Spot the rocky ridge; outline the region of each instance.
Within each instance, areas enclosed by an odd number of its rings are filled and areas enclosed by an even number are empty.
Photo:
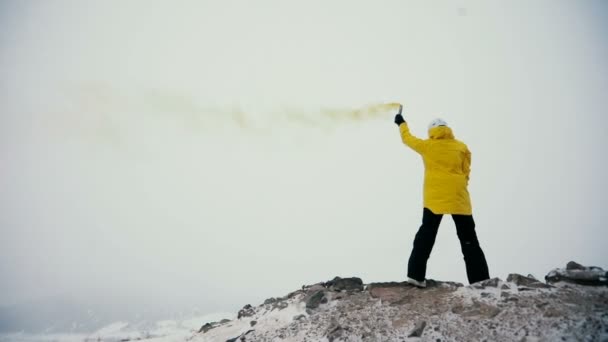
[[[335,278],[329,281],[306,286],[283,297],[267,299],[264,303],[255,307],[246,304],[235,320],[207,323],[190,340],[195,341],[398,341],[608,341],[608,288],[607,273],[599,267],[586,267],[572,262],[564,269],[555,269],[548,273],[543,282],[531,276],[510,274],[505,281],[495,278],[467,286],[459,283],[427,280],[427,288],[420,289],[403,282],[376,283],[364,284],[360,278]]]

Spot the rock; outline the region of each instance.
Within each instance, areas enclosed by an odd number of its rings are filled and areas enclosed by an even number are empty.
[[[580,285],[595,286],[608,286],[608,272],[605,272],[602,268],[596,267],[586,267],[574,262],[569,262],[566,269],[555,269],[551,271],[545,276],[545,280],[549,283],[554,283],[562,281]]]
[[[278,299],[272,297],[267,299],[264,302],[265,306],[267,304],[271,304],[276,302]]]
[[[326,288],[325,283],[318,283],[316,284],[311,285],[307,286],[304,286],[303,289],[304,291],[308,292],[320,290],[325,290]]]
[[[329,281],[323,285],[328,288],[332,291],[337,291],[337,292],[345,290],[346,291],[363,291],[363,281],[359,278],[356,277],[346,278],[335,277],[334,279]]]
[[[411,291],[415,289],[415,288],[406,283],[376,283],[367,285],[367,290],[370,294],[371,297],[380,299],[384,302],[387,302],[395,304],[403,304],[407,303],[411,301],[412,297]]]
[[[327,299],[325,297],[324,291],[320,290],[315,292],[306,300],[306,308],[309,309],[316,309],[323,302],[324,298],[327,303]]]
[[[420,289],[403,282],[376,283],[368,284],[362,293],[340,284],[341,278],[329,282],[306,286],[290,299],[286,296],[269,298],[260,306],[244,306],[240,312],[241,318],[223,326],[217,323],[208,323],[201,331],[214,330],[198,336],[202,339],[221,336],[213,340],[224,341],[230,337],[233,342],[270,341],[418,341],[422,340],[487,341],[518,341],[525,337],[529,340],[547,341],[563,338],[567,340],[602,340],[607,331],[605,321],[608,310],[608,288],[590,288],[576,285],[564,284],[544,291],[534,288],[547,286],[534,277],[511,274],[508,282],[493,278],[473,285],[486,288],[479,290],[472,286],[463,288],[454,283],[427,280],[428,288]],[[565,265],[563,271],[574,272],[601,272],[598,268],[574,269],[566,270]],[[290,305],[281,312],[275,310],[285,305]],[[256,329],[247,335],[240,335],[250,329]],[[320,305],[327,300],[328,305]]]
[[[464,285],[462,283],[449,281],[440,281],[442,282],[437,282],[438,286],[444,287],[455,288],[464,287]],[[431,280],[429,280],[433,282],[435,281]]]
[[[409,337],[420,337],[422,334],[426,325],[426,321],[422,321],[418,322],[408,336]]]
[[[584,266],[573,261],[569,261],[566,266],[566,270],[584,270],[588,269]]]
[[[471,284],[472,287],[479,289],[485,289],[486,287],[490,287],[497,288],[499,284],[502,280],[499,278],[493,278],[485,280]]]
[[[522,286],[522,287],[535,288],[552,288],[552,286],[547,284],[542,283],[538,280],[532,277],[528,277],[518,274],[512,273],[514,274],[509,274],[507,278],[507,282],[511,282],[515,284],[519,287]]]
[[[245,336],[250,333],[254,331],[255,330],[248,330],[248,331],[234,338],[232,338],[225,341],[228,342],[233,342],[242,341],[246,341],[246,340]]]
[[[249,304],[246,304],[238,313],[237,318],[240,319],[240,318],[253,316],[255,313],[255,311],[253,307]]]
[[[205,324],[199,329],[198,333],[205,333],[212,329],[216,328],[226,323],[230,322],[230,320],[228,319],[223,319],[219,322],[210,322]]]
[[[405,282],[381,282],[377,283],[371,283],[367,285],[365,289],[368,291],[374,290],[372,289],[376,288],[383,288],[402,287],[406,287],[409,285]]]
[[[406,288],[413,289],[411,288],[419,289],[419,288],[409,283],[404,281],[405,282],[385,282],[371,283],[366,286],[365,290],[372,292],[374,289],[381,288]],[[427,286],[425,289],[440,287],[441,288],[454,290],[460,287],[465,286],[462,283],[446,281],[438,281],[431,279],[426,279]]]
[[[205,333],[210,330],[214,328],[216,326],[210,323],[206,323],[199,329],[198,333]]]
[[[288,307],[289,304],[287,302],[283,301],[277,301],[272,304],[272,308],[273,310],[275,309],[282,310]]]
[[[456,305],[452,307],[452,313],[465,317],[489,318],[489,319],[493,318],[498,315],[501,311],[498,307],[486,303],[482,301],[473,300],[473,304],[465,306],[461,305]]]
[[[326,335],[327,339],[331,342],[341,337],[345,331],[346,330],[335,321],[334,320],[327,330]]]

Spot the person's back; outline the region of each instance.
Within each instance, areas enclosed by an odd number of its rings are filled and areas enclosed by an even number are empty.
[[[423,159],[425,167],[424,198],[424,207],[428,208],[436,214],[450,214],[471,215],[472,211],[469,194],[467,189],[470,173],[471,153],[465,144],[455,139],[452,131],[442,119],[429,126],[429,138],[425,140],[417,138],[410,133],[407,123],[403,122],[399,127],[403,142],[421,155]]]
[[[468,278],[471,283],[489,278],[486,260],[477,240],[468,186],[470,176],[471,154],[466,144],[455,139],[452,131],[442,119],[435,119],[429,126],[429,138],[424,140],[416,137],[411,134],[408,126],[402,116],[400,106],[399,113],[395,118],[395,122],[399,127],[401,137],[404,143],[422,156],[425,167],[423,211],[423,223],[416,235],[414,246],[408,265],[408,280],[419,286],[425,286],[426,263],[432,249],[440,222],[443,214],[451,214],[455,222],[466,265]]]

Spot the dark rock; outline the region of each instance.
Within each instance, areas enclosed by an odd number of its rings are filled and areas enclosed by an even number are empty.
[[[595,286],[608,286],[608,272],[605,272],[602,268],[596,267],[586,267],[570,261],[565,269],[555,269],[551,271],[545,276],[545,280],[549,283],[554,283],[562,281],[580,285]]]
[[[302,314],[299,315],[294,317],[293,316],[293,320],[298,321],[306,319],[306,316]]]
[[[426,321],[421,321],[417,323],[412,331],[408,336],[409,337],[419,337],[422,335],[423,331],[426,326]]]
[[[238,313],[237,318],[239,319],[243,317],[249,317],[254,315],[255,313],[255,311],[253,307],[249,304],[246,304]]]
[[[250,333],[254,331],[255,330],[248,330],[248,331],[234,338],[232,338],[225,341],[228,342],[233,342],[242,341],[246,341],[245,336]]]
[[[306,308],[311,309],[316,309],[323,301],[324,298],[326,303],[327,302],[324,291],[319,290],[319,291],[314,292],[306,301]]]
[[[265,300],[264,303],[265,304],[271,304],[276,302],[277,301],[279,300],[275,298],[269,298]]]
[[[337,291],[337,292],[345,290],[346,291],[363,291],[363,283],[361,279],[356,277],[346,278],[335,277],[334,279],[329,281],[323,285],[328,288],[332,291]]]
[[[206,323],[199,329],[198,333],[205,333],[210,330],[216,327],[216,326],[211,323]]]
[[[256,320],[252,320],[250,323],[251,328],[252,327],[256,325],[257,323],[257,321]]]
[[[522,286],[522,287],[535,288],[552,288],[553,286],[543,283],[542,283],[538,280],[532,277],[528,277],[518,274],[509,274],[507,278],[507,282],[511,282],[515,284],[519,287]]]
[[[569,261],[566,266],[566,270],[585,270],[588,268],[584,266],[573,261]]]
[[[205,333],[210,330],[220,326],[227,323],[231,321],[232,320],[227,319],[223,319],[219,322],[210,322],[205,324],[199,329],[198,333]]]

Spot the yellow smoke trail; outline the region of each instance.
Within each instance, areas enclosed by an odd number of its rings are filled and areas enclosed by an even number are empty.
[[[239,105],[212,107],[201,104],[194,96],[160,89],[148,90],[138,90],[127,93],[122,92],[106,84],[94,82],[76,85],[66,90],[67,100],[71,105],[71,109],[58,112],[46,127],[58,126],[58,135],[82,136],[83,138],[107,141],[115,141],[118,145],[130,139],[140,139],[139,135],[147,130],[156,132],[157,136],[164,136],[164,123],[174,123],[186,129],[181,132],[193,135],[220,132],[226,124],[235,126],[242,130],[266,134],[287,124],[293,127],[332,129],[339,125],[377,119],[391,120],[399,107],[400,103],[377,103],[353,108],[341,107],[312,107],[307,108],[287,106],[264,110],[244,107]],[[174,128],[166,127],[167,132]]]
[[[322,116],[333,120],[348,121],[360,121],[370,119],[385,118],[390,112],[396,113],[400,105],[399,103],[387,103],[385,104],[375,104],[356,109],[322,109],[321,112]]]

